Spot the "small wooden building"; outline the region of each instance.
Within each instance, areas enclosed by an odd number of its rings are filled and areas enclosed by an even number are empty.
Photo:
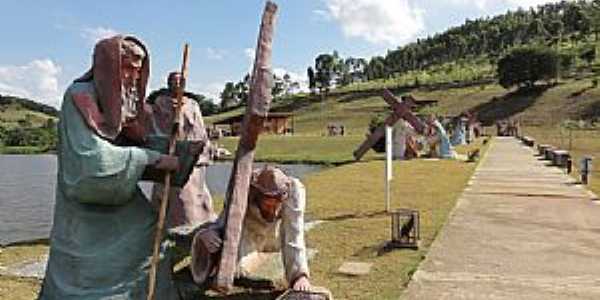
[[[294,117],[292,113],[278,112],[270,112],[264,123],[262,133],[280,135],[293,134],[294,130]],[[239,136],[241,130],[242,122],[244,115],[240,113],[240,115],[233,116],[217,122],[213,123],[213,129],[218,130],[219,128],[228,127],[228,135],[233,136]]]

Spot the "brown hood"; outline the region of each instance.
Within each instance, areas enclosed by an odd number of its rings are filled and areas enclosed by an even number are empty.
[[[126,36],[118,35],[100,41],[95,45],[92,68],[75,82],[86,82],[93,81],[97,96],[97,107],[88,101],[80,101],[75,97],[75,104],[92,130],[101,136],[113,141],[121,132],[122,128],[121,119],[122,96],[121,67],[121,46],[124,40],[135,42],[144,50],[145,54],[137,89],[139,95],[138,104],[138,114],[134,126],[126,128],[130,132],[135,132],[135,140],[144,138],[146,119],[146,109],[144,103],[146,88],[149,76],[149,54],[144,44],[134,36]]]
[[[250,185],[265,195],[277,198],[281,200],[287,200],[289,195],[291,182],[289,177],[284,172],[277,168],[266,164],[262,169],[256,169],[253,171]]]

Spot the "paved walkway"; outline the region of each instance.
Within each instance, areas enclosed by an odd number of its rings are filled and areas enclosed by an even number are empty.
[[[495,138],[468,186],[460,199],[452,215],[432,246],[425,260],[414,275],[405,294],[406,299],[600,299],[600,201],[592,201],[594,195],[581,187],[573,184],[574,180],[556,168],[545,166],[546,162],[538,160],[531,151],[512,138]]]

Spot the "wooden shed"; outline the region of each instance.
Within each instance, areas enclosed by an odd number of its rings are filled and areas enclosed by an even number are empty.
[[[294,130],[294,117],[293,113],[277,112],[269,113],[265,121],[262,133],[280,135],[293,134]],[[218,130],[219,128],[228,127],[229,136],[239,136],[241,129],[244,114],[239,115],[233,116],[213,123],[213,129]]]

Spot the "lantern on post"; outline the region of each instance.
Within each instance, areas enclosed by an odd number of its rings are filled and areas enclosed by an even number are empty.
[[[420,231],[420,224],[419,213],[417,210],[407,209],[399,209],[391,213],[392,222],[391,231],[392,232],[391,241],[388,245],[392,248],[409,248],[416,249],[419,247]]]
[[[582,184],[589,184],[591,172],[592,172],[592,159],[594,159],[590,156],[586,156],[582,158],[580,164],[581,162],[580,168],[581,180]]]

